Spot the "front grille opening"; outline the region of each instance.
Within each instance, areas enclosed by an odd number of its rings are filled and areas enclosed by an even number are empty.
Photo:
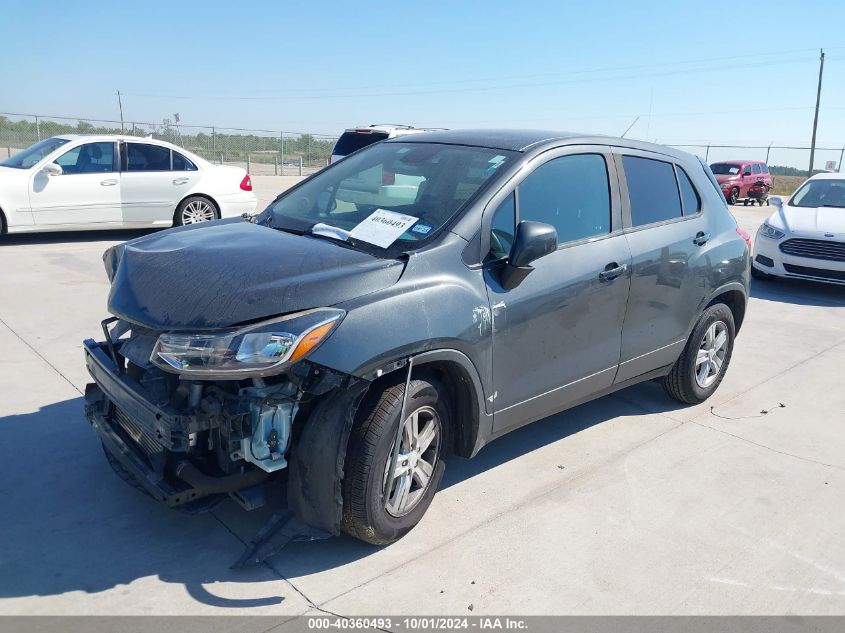
[[[792,265],[793,264],[784,264],[784,269],[789,273],[833,280],[841,281],[845,281],[845,271],[839,271]]]
[[[780,244],[779,248],[785,254],[805,258],[833,261],[840,262],[845,262],[845,242],[809,239],[802,239],[796,238],[787,240]]]

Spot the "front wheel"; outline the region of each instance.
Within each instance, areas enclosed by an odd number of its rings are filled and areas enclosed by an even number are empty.
[[[347,533],[368,543],[382,545],[391,543],[402,537],[420,521],[428,508],[443,476],[449,443],[449,406],[445,390],[433,380],[412,380],[407,399],[406,415],[402,428],[396,465],[393,472],[389,472],[397,437],[404,383],[397,384],[365,400],[350,437],[344,470],[343,493],[343,528]]]
[[[174,216],[174,226],[191,224],[219,219],[220,217],[219,211],[214,203],[207,198],[199,196],[190,196],[181,202],[178,207]]]
[[[739,189],[735,187],[730,190],[728,202],[732,205],[735,205],[739,198]]]
[[[663,378],[662,383],[668,394],[678,401],[690,404],[701,403],[713,394],[723,379],[731,358],[735,335],[735,325],[732,312],[725,304],[720,303],[707,307],[693,330],[681,355],[668,375]]]

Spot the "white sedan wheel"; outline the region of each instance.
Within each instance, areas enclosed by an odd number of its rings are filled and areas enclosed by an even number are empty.
[[[180,223],[184,225],[208,221],[216,219],[216,210],[210,202],[201,198],[194,198],[182,207],[180,214]]]

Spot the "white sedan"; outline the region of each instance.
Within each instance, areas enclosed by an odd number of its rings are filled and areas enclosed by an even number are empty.
[[[63,135],[46,139],[0,162],[0,233],[44,231],[158,227],[187,224],[254,211],[257,203],[249,174],[243,169],[232,166],[217,166],[181,148],[154,139],[111,135]]]
[[[768,197],[777,210],[760,226],[755,240],[751,271],[754,278],[765,279],[775,276],[845,284],[845,177],[837,173],[824,173],[809,178],[785,203],[779,195]]]

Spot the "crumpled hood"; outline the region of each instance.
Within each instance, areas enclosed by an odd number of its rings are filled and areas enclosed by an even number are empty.
[[[779,228],[783,228],[788,231],[810,235],[815,234],[832,234],[837,237],[845,238],[845,208],[831,207],[796,207],[784,204],[782,212],[778,211],[772,215],[769,223]]]
[[[317,238],[289,234],[237,218],[176,228],[142,237],[111,248],[104,253],[104,262],[112,285],[108,301],[109,311],[116,316],[153,330],[190,330],[219,328],[306,309],[329,306],[388,287],[400,278],[403,268],[402,261],[381,259]]]

